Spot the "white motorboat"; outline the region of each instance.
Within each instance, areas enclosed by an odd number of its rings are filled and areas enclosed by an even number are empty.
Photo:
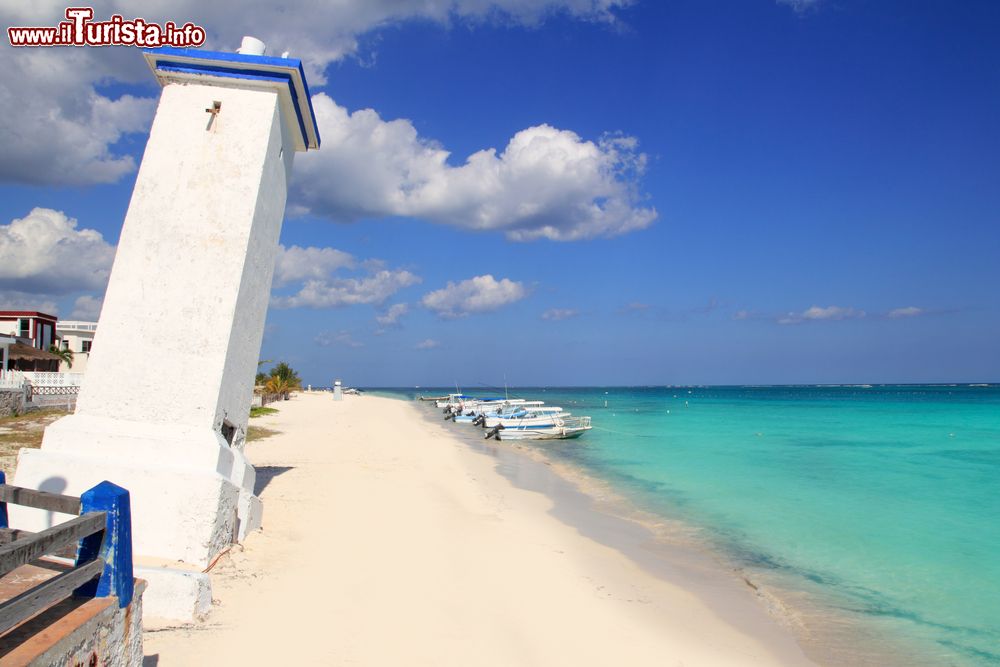
[[[556,418],[556,423],[550,426],[541,426],[518,428],[497,428],[494,434],[495,438],[502,441],[507,440],[538,440],[571,439],[578,438],[591,428],[591,418],[587,416],[576,417],[568,416]]]
[[[511,410],[491,416],[486,414],[483,424],[484,428],[493,428],[502,423],[505,427],[515,427],[521,425],[537,424],[542,425],[550,425],[552,418],[561,414],[569,415],[568,411],[565,414],[561,407],[540,405],[529,408],[521,406],[514,406]]]

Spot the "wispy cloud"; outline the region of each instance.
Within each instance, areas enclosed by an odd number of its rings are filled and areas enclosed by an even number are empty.
[[[619,309],[619,312],[623,314],[632,314],[648,312],[651,307],[649,304],[638,302],[631,302]]]
[[[429,338],[419,342],[415,345],[415,349],[422,350],[427,350],[436,348],[440,346],[440,342],[436,340]]]
[[[745,309],[741,309],[733,314],[732,319],[738,321],[756,319],[756,315],[753,311]]]
[[[390,306],[382,313],[375,317],[377,323],[379,327],[374,333],[381,334],[390,328],[395,328],[400,326],[399,319],[409,311],[409,305],[405,303],[398,303]]]
[[[541,319],[551,321],[559,321],[569,319],[579,315],[579,311],[574,309],[567,309],[553,308],[542,312]]]
[[[891,319],[897,319],[919,316],[926,313],[925,309],[913,306],[892,309],[886,316]]]
[[[321,332],[314,338],[314,342],[321,347],[331,347],[341,345],[353,348],[363,347],[364,344],[353,339],[351,333],[345,330],[335,332],[329,331]]]
[[[74,308],[70,316],[70,319],[92,321],[98,321],[103,303],[103,297],[97,297],[90,295],[82,295],[75,300],[74,304]]]
[[[781,5],[785,5],[793,9],[797,13],[801,14],[818,8],[821,0],[777,0],[777,3]]]
[[[800,312],[790,312],[778,318],[777,322],[782,325],[797,324],[810,321],[837,320],[854,319],[864,318],[866,315],[865,311],[852,308],[832,305],[824,307],[814,306]]]
[[[498,281],[491,274],[477,276],[457,283],[451,282],[444,288],[425,294],[421,302],[423,306],[435,312],[441,317],[448,319],[463,317],[471,313],[489,312],[522,299],[527,295],[528,291],[522,283],[505,278]]]

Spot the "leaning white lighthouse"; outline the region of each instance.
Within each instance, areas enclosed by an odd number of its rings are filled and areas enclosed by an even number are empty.
[[[146,608],[151,614],[179,617],[198,613],[206,601],[207,576],[199,574],[223,548],[260,525],[262,508],[254,492],[255,473],[244,457],[243,445],[294,153],[318,148],[320,140],[301,63],[296,59],[266,57],[260,41],[246,37],[239,54],[165,48],[143,53],[163,90],[124,224],[88,368],[75,413],[48,427],[41,450],[21,452],[15,484],[76,494],[106,479],[131,491],[137,576],[150,579]],[[42,529],[51,518],[38,511],[18,508],[17,522]],[[143,564],[174,563],[173,569],[143,568]]]

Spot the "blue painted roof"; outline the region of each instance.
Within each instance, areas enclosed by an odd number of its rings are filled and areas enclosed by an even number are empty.
[[[281,92],[287,92],[287,100],[295,116],[300,150],[319,149],[320,136],[314,113],[309,90],[301,60],[297,59],[168,47],[143,50],[144,56],[161,85],[188,77],[208,76],[223,78],[235,78],[270,83]]]

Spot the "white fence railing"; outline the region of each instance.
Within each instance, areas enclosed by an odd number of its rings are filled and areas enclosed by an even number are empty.
[[[35,387],[79,387],[82,383],[83,373],[40,372],[8,370],[10,371],[0,371],[0,388],[7,389],[21,389],[28,383]]]
[[[24,385],[24,380],[23,373],[16,371],[4,371],[0,370],[0,389],[23,389]]]
[[[35,386],[81,386],[84,374],[80,373],[38,372],[24,371],[23,376]]]

